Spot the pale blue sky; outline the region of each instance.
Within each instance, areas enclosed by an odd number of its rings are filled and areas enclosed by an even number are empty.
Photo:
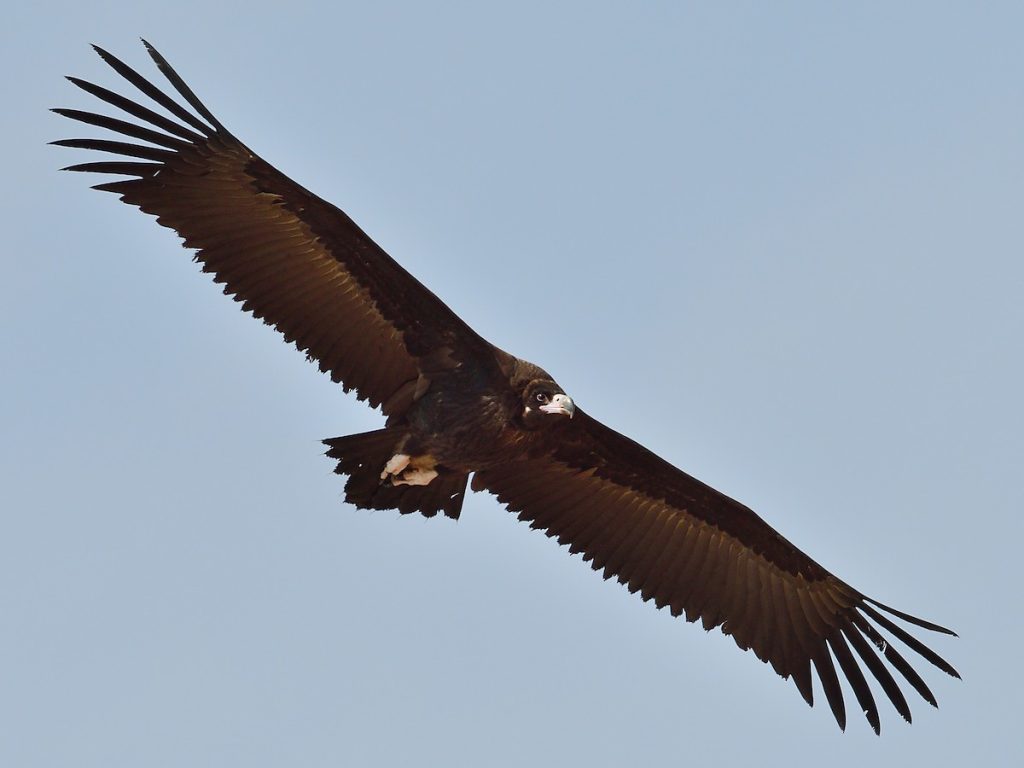
[[[158,10],[114,2],[22,5],[6,12],[0,48],[5,73],[2,314],[0,396],[0,766],[683,765],[1007,765],[1019,761],[1022,517],[1024,256],[1024,8],[1016,3],[758,3],[530,4],[490,11],[475,3],[283,5],[178,2]],[[57,168],[87,158],[44,142],[81,132],[46,108],[95,106],[60,77],[68,73],[120,88],[119,80],[87,47],[95,41],[152,75],[138,35],[156,44],[225,124],[281,170],[349,212],[383,246],[492,342],[547,367],[587,411],[748,505],[836,574],[877,599],[959,630],[961,639],[928,638],[966,677],[961,684],[921,665],[942,709],[912,699],[913,727],[885,706],[880,740],[854,710],[842,735],[823,704],[808,710],[794,688],[727,639],[653,610],[502,510],[491,496],[471,496],[458,523],[351,510],[318,440],[376,427],[381,421],[219,293],[166,229]]]

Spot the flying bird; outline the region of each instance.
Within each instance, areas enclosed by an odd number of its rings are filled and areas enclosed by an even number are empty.
[[[55,141],[57,145],[106,153],[115,158],[69,166],[66,170],[128,177],[96,185],[175,230],[203,268],[248,312],[274,327],[345,390],[381,410],[387,421],[380,430],[324,440],[338,474],[347,475],[345,498],[357,507],[458,518],[467,489],[492,492],[508,509],[635,593],[709,630],[716,627],[795,684],[803,698],[813,706],[812,668],[841,729],[847,717],[839,675],[844,676],[874,732],[880,732],[879,712],[862,665],[908,723],[912,713],[893,672],[934,707],[935,696],[892,640],[955,678],[958,671],[891,617],[936,633],[954,632],[884,605],[849,586],[788,541],[750,509],[692,477],[585,413],[547,372],[488,343],[385,252],[342,211],[301,186],[258,156],[223,126],[155,49],[143,41],[153,61],[177,94],[169,95],[110,53],[95,47],[102,59],[164,113],[91,82],[69,76],[71,83],[121,112],[121,118],[71,109],[54,109],[60,115],[119,134],[117,139],[78,138]]]

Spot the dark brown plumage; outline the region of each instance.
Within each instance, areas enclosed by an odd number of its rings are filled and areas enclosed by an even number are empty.
[[[202,265],[245,309],[275,327],[346,390],[382,409],[388,420],[380,431],[325,440],[339,473],[348,475],[345,498],[360,507],[458,517],[470,474],[473,490],[490,490],[508,508],[635,592],[708,629],[716,626],[795,684],[807,702],[812,703],[812,667],[841,728],[847,719],[838,673],[846,678],[875,732],[880,731],[878,710],[858,658],[906,721],[912,717],[892,668],[931,705],[936,701],[924,681],[882,632],[952,676],[958,672],[885,614],[925,629],[951,634],[949,630],[883,606],[842,582],[782,537],[749,509],[691,477],[582,412],[545,371],[491,346],[384,252],[341,211],[276,171],[223,127],[155,50],[146,45],[154,62],[194,114],[103,49],[95,49],[114,70],[170,114],[174,120],[97,85],[69,77],[74,84],[137,120],[133,122],[75,110],[54,110],[67,117],[107,129],[133,140],[69,139],[55,144],[118,155],[117,160],[71,165],[68,169],[129,177],[94,187],[115,193],[177,232]]]

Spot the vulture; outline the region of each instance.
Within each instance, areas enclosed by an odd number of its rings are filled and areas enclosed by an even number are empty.
[[[955,678],[958,671],[893,618],[923,630],[948,634],[953,631],[886,606],[848,585],[788,541],[750,509],[692,477],[584,412],[547,372],[488,343],[383,250],[342,211],[276,170],[226,129],[152,45],[142,43],[173,91],[162,90],[106,50],[94,47],[100,58],[153,104],[71,76],[69,82],[119,111],[120,117],[71,109],[54,109],[59,115],[118,134],[113,138],[72,138],[52,143],[106,154],[104,158],[62,169],[122,177],[92,187],[115,194],[175,231],[203,269],[248,312],[275,328],[343,388],[383,412],[383,429],[324,440],[338,474],[346,475],[345,500],[360,508],[458,518],[467,489],[490,492],[509,510],[636,594],[709,630],[716,627],[793,683],[807,703],[813,705],[812,668],[839,727],[845,729],[846,711],[840,677],[844,677],[874,732],[880,733],[879,711],[865,669],[906,722],[912,718],[903,690],[908,686],[934,707],[937,700],[909,659],[920,657]]]

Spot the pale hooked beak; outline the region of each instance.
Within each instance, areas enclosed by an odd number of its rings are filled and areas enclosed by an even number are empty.
[[[568,395],[562,394],[557,394],[552,398],[551,402],[539,407],[542,412],[550,414],[559,414],[567,416],[571,419],[575,412],[575,405],[572,399]]]

